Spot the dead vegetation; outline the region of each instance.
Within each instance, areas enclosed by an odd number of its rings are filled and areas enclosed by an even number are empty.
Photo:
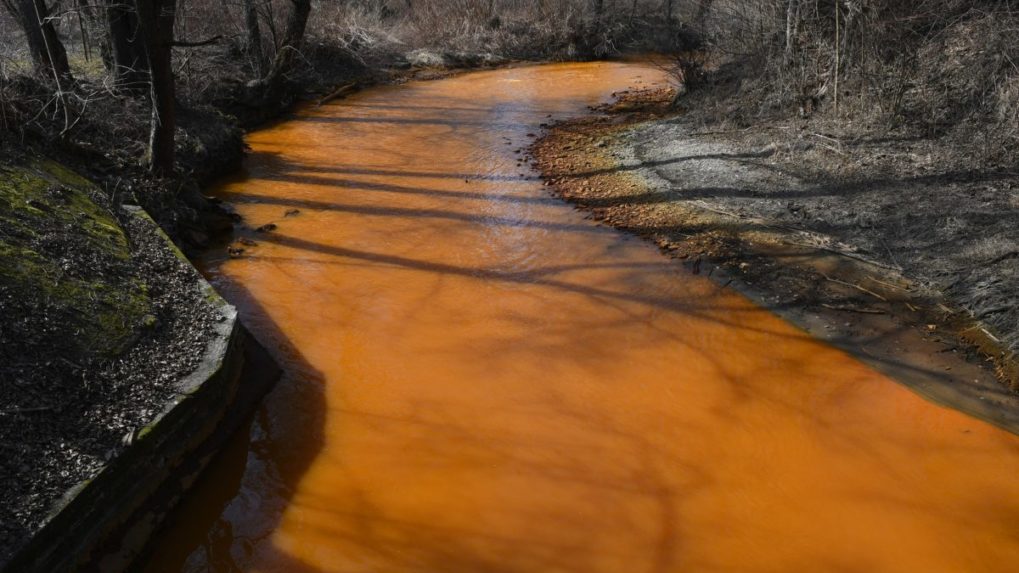
[[[898,132],[943,142],[946,153],[935,161],[982,168],[1013,169],[1019,153],[1019,46],[1015,40],[1019,24],[1019,4],[1013,0],[922,0],[914,3],[891,0],[757,0],[750,2],[716,0],[691,4],[682,19],[709,47],[695,57],[713,72],[709,82],[717,88],[695,105],[713,108],[716,121],[741,129],[767,120],[808,119],[824,134],[839,140],[877,132]]]
[[[877,260],[905,271],[923,287],[946,295],[968,322],[978,321],[990,342],[1014,356],[1019,347],[1016,315],[1019,269],[1014,221],[1019,213],[1016,191],[1019,187],[1019,49],[1015,40],[1019,22],[1019,4],[1013,0],[921,0],[913,3],[890,0],[758,0],[750,2],[715,0],[699,18],[693,5],[682,17],[705,42],[706,49],[680,56],[676,76],[679,81],[696,71],[700,87],[677,99],[676,111],[683,115],[672,128],[664,123],[647,131],[648,149],[681,145],[679,138],[713,142],[734,153],[753,154],[769,168],[795,172],[811,189],[792,184],[748,186],[741,195],[716,199],[741,212],[754,212],[771,221],[793,224],[845,241]],[[691,178],[677,173],[674,182]]]
[[[201,116],[204,121],[174,127],[172,134],[182,158],[175,175],[216,171],[195,163],[195,156],[217,155],[208,142],[221,142],[229,164],[240,149],[238,137],[226,137],[233,116],[244,126],[267,120],[306,90],[325,92],[356,79],[385,77],[401,69],[490,65],[510,60],[582,59],[631,52],[682,53],[677,75],[684,91],[699,84],[716,86],[707,98],[695,101],[721,123],[742,128],[761,121],[794,117],[810,119],[833,150],[843,141],[865,133],[897,131],[947,142],[932,154],[932,161],[1002,169],[1014,167],[1019,131],[1019,48],[1013,37],[1019,21],[1014,0],[924,0],[917,2],[878,0],[353,0],[330,2],[277,0],[177,0],[171,63],[178,109]],[[40,67],[16,15],[19,2],[5,1],[0,17],[0,132],[85,148],[115,158],[116,168],[153,159],[149,105],[145,90],[123,90],[125,61],[110,29],[110,11],[115,7],[129,15],[136,2],[86,4],[37,0],[68,57],[67,72]],[[292,27],[301,6],[311,10],[305,26]]]

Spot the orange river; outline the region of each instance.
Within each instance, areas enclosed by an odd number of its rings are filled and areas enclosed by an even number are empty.
[[[222,255],[205,262],[209,276],[286,371],[243,435],[237,437],[186,501],[148,562],[150,572],[776,572],[1019,572],[1019,437],[931,402],[705,278],[692,275],[648,244],[597,224],[550,195],[519,152],[551,120],[579,115],[620,89],[666,81],[661,70],[636,63],[587,63],[517,67],[371,89],[337,102],[305,108],[287,120],[251,134],[245,172],[213,190],[255,227],[275,222],[273,233],[248,233],[257,243],[236,260]]]

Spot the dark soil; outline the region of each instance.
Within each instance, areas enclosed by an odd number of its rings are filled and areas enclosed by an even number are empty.
[[[942,173],[934,165],[919,173],[886,158],[891,153],[907,157],[918,143],[895,141],[860,143],[850,156],[860,166],[881,162],[882,177],[861,178],[860,171],[841,166],[847,146],[821,161],[828,152],[817,142],[808,148],[768,137],[772,130],[722,128],[694,112],[678,113],[670,107],[671,89],[621,93],[617,102],[600,109],[600,115],[558,123],[532,147],[531,153],[553,192],[608,224],[655,242],[666,254],[686,261],[691,272],[703,274],[740,291],[818,336],[854,353],[934,400],[954,406],[1019,432],[1019,396],[1003,386],[1019,380],[1014,355],[1019,326],[1015,296],[1019,293],[1019,261],[1013,256],[1019,242],[1019,203],[1008,185],[1019,180],[1000,173]]]
[[[59,309],[47,308],[45,300],[12,296],[10,285],[0,285],[0,308],[4,323],[0,333],[0,394],[3,404],[0,416],[0,561],[4,562],[43,521],[55,503],[72,487],[94,476],[105,462],[130,443],[134,432],[155,419],[177,391],[177,383],[196,368],[203,355],[215,321],[222,319],[200,291],[195,269],[170,249],[153,226],[133,216],[119,215],[130,241],[130,260],[118,262],[96,260],[95,253],[77,246],[75,235],[55,229],[44,233],[49,252],[64,252],[62,262],[69,274],[100,277],[112,284],[136,280],[145,285],[151,306],[138,339],[125,353],[110,357],[74,350],[74,321],[61,321]],[[39,332],[47,332],[49,340],[67,340],[65,347],[40,347]]]

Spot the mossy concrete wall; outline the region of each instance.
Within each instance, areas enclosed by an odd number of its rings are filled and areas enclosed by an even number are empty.
[[[152,534],[234,430],[241,425],[278,376],[278,369],[237,320],[237,312],[203,280],[202,287],[224,317],[217,327],[200,367],[180,384],[181,391],[153,422],[136,433],[128,446],[93,478],[68,492],[33,537],[3,569],[4,573],[51,573],[59,571],[95,570],[113,572],[126,570],[143,550]],[[134,215],[155,226],[144,211],[135,208]],[[167,237],[168,246],[175,249]]]
[[[0,160],[0,285],[6,285],[20,301],[50,308],[62,326],[49,332],[23,333],[40,339],[37,344],[64,352],[74,359],[80,356],[117,356],[131,346],[138,338],[152,306],[144,283],[124,272],[131,265],[131,249],[128,238],[109,208],[103,206],[98,187],[54,161],[44,159]],[[64,237],[64,241],[52,240],[56,236]]]

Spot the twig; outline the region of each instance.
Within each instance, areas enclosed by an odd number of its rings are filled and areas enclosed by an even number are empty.
[[[842,149],[842,141],[838,139],[815,132],[812,135],[819,138],[834,142],[835,146],[830,145],[820,142],[820,145],[837,153],[837,154],[844,155],[844,151]]]
[[[824,278],[829,281],[856,289],[872,296],[884,302],[888,302],[886,298],[868,289],[857,284],[851,283],[830,277],[823,273],[821,273]]]
[[[981,327],[980,330],[988,337],[993,341],[996,343],[1000,343],[1000,340],[986,329],[986,328]]]
[[[844,155],[844,152],[834,146],[821,142],[820,145],[825,148],[830,150],[840,155]]]
[[[175,41],[170,44],[173,47],[200,47],[210,45],[216,43],[222,39],[223,35],[216,35],[216,36],[200,41]]]
[[[829,140],[838,144],[841,146],[842,141],[838,139],[833,137],[822,134],[817,132],[813,132],[812,134],[813,136]]]
[[[744,129],[730,130],[715,131],[693,132],[684,134],[685,137],[693,137],[713,135],[724,135],[742,133],[746,133],[757,126],[752,126]],[[762,130],[766,130],[769,128],[765,128]]]
[[[1019,251],[1012,251],[1002,255],[986,260],[981,264],[988,265],[992,265],[1013,258],[1019,258]]]
[[[790,244],[797,246],[815,249],[824,251],[856,260],[882,268],[901,272],[903,270],[899,267],[889,265],[872,260],[843,251],[821,246],[795,242],[790,241]]]
[[[24,408],[12,408],[4,410],[0,410],[0,415],[18,414],[27,413],[32,413],[52,410],[56,408],[53,406],[42,406],[44,407]]]
[[[895,258],[889,247],[885,241],[879,240],[886,251],[888,255],[890,260],[896,265],[902,267]]]
[[[883,281],[871,276],[866,277],[872,281],[881,285],[900,290],[904,291],[908,291],[908,289],[904,287]]]
[[[885,311],[877,309],[861,308],[837,305],[821,304],[822,307],[832,310],[840,311],[853,312],[867,314],[885,314]]]
[[[343,95],[357,86],[357,82],[351,82],[338,88],[328,95],[318,101],[317,106],[321,106]]]

